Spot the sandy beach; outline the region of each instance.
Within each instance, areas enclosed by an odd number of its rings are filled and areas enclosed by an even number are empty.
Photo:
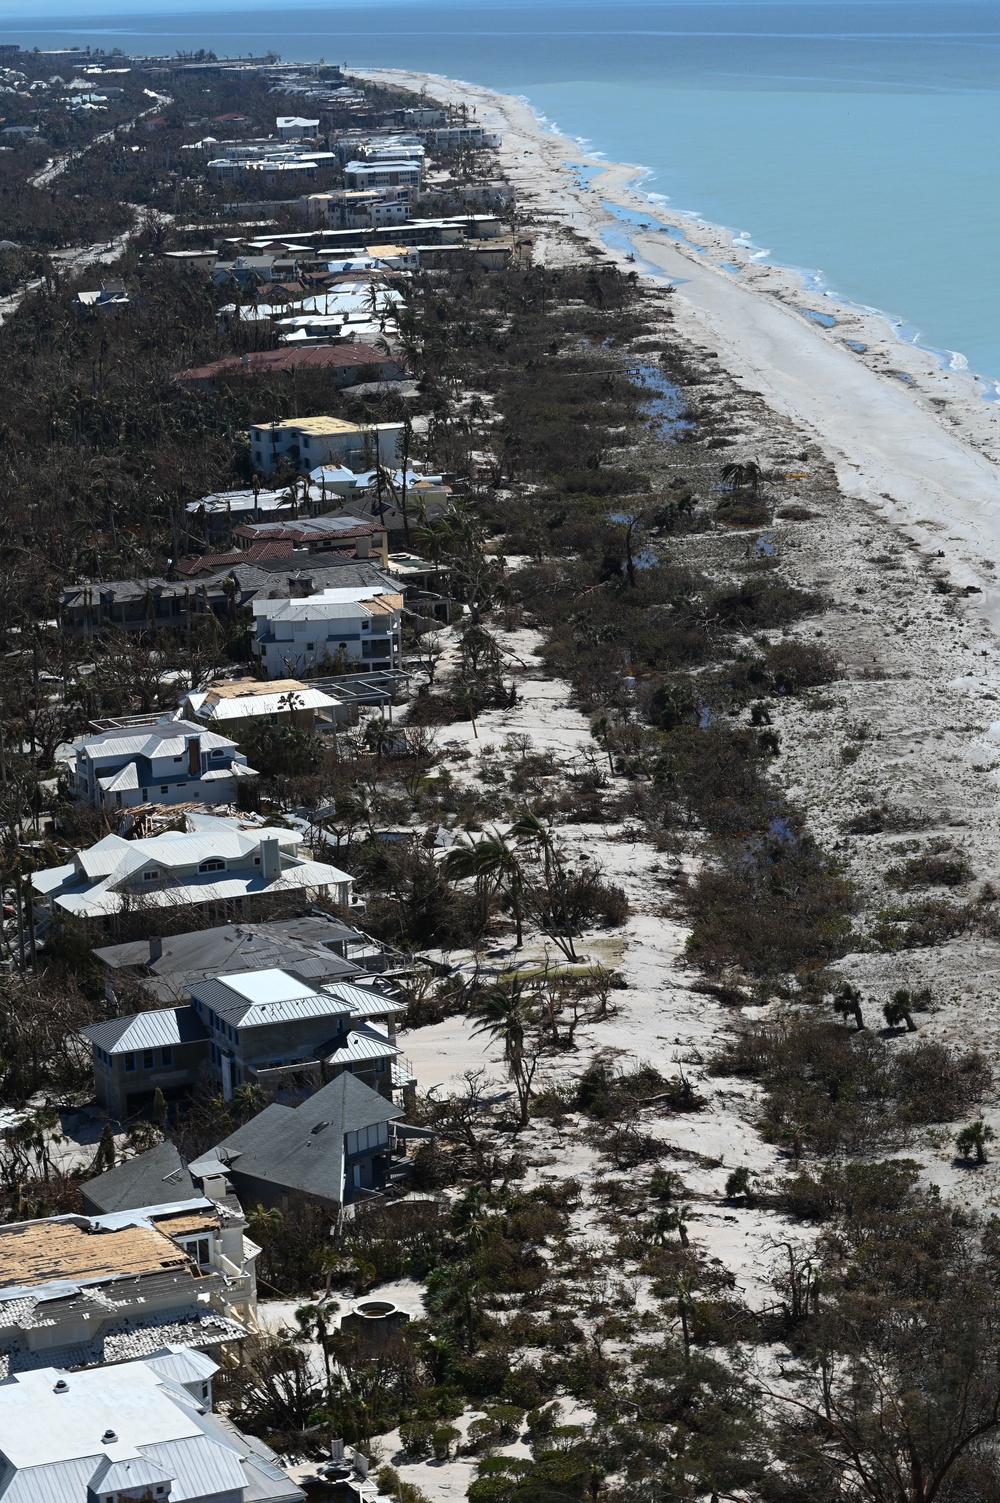
[[[631,255],[648,280],[676,284],[673,306],[679,330],[717,354],[730,375],[810,434],[834,465],[841,489],[906,528],[915,542],[945,556],[956,584],[978,586],[975,608],[994,625],[1000,626],[1000,589],[986,565],[1000,559],[1000,404],[983,398],[984,384],[968,371],[944,369],[933,355],[898,338],[884,315],[848,308],[807,287],[798,274],[760,259],[757,249],[725,230],[653,202],[639,191],[642,169],[587,155],[577,143],[549,130],[525,100],[435,75],[388,70],[360,70],[370,77],[392,81],[475,111],[477,120],[502,134],[501,162],[535,235],[538,258],[551,262],[566,254],[564,228],[623,263]]]

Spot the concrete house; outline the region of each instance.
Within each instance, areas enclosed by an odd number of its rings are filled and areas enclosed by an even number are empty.
[[[338,1207],[386,1188],[391,1176],[392,1124],[402,1117],[402,1110],[352,1076],[345,1073],[296,1107],[274,1103],[219,1144],[210,1157],[222,1163],[243,1205],[280,1205],[300,1195]],[[205,1160],[191,1166],[194,1173],[205,1166]]]
[[[169,1503],[281,1503],[305,1499],[264,1443],[239,1431],[226,1418],[212,1414],[210,1397],[201,1397],[202,1379],[217,1370],[217,1364],[193,1363],[189,1354],[166,1347],[145,1359],[81,1372],[65,1372],[54,1366],[18,1374],[0,1386],[0,1475],[5,1495],[11,1500],[53,1503]]]
[[[42,1366],[85,1367],[142,1356],[169,1343],[217,1354],[248,1336],[256,1311],[255,1261],[260,1249],[244,1235],[245,1221],[233,1195],[221,1206],[202,1195],[93,1217],[70,1215],[0,1226],[0,1371],[3,1377]]]
[[[151,910],[197,904],[204,912],[250,914],[257,903],[270,896],[294,894],[313,900],[321,897],[344,907],[350,902],[352,879],[346,872],[299,854],[301,836],[293,830],[250,825],[237,819],[188,814],[185,831],[130,841],[111,834],[63,865],[32,874],[37,910],[50,919],[67,915],[112,927],[120,914],[142,907]]]
[[[86,1026],[80,1033],[91,1044],[96,1092],[101,1107],[119,1122],[149,1109],[158,1088],[168,1102],[184,1099],[201,1085],[218,1092],[228,1101],[238,1087],[255,1082],[268,1091],[308,1092],[341,1073],[350,1072],[391,1099],[393,1087],[406,1088],[414,1082],[393,1039],[401,1004],[372,987],[339,980],[318,984],[292,972],[273,968],[190,980],[190,1004],[131,1014]]]
[[[331,416],[299,419],[288,419],[253,426],[249,431],[252,461],[255,469],[268,475],[284,460],[304,474],[309,474],[319,466],[345,465],[355,471],[368,470],[375,463],[387,467],[397,466],[402,450],[403,426],[400,422],[359,426]]]
[[[275,600],[258,597],[252,604],[257,635],[252,648],[260,657],[270,679],[330,665],[340,659],[386,669],[396,669],[400,662],[403,595],[373,586],[354,589],[329,589],[302,599]]]
[[[232,739],[188,721],[164,717],[147,723],[103,730],[74,742],[66,764],[71,795],[102,808],[133,808],[148,802],[167,804],[199,800],[207,804],[233,803],[237,800],[239,783],[258,777]]]

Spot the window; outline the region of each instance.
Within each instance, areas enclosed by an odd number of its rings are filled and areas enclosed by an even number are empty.
[[[220,759],[223,757],[224,753],[222,749],[217,749],[211,751],[210,755],[212,759]]]
[[[386,1063],[385,1059],[378,1059],[374,1065],[374,1073],[379,1074],[384,1073],[386,1068]]]
[[[149,801],[149,790],[145,787],[142,791],[142,797],[143,801]]]
[[[151,1049],[143,1051],[142,1063],[144,1069],[153,1069],[155,1060],[154,1051]]]
[[[160,1052],[161,1056],[161,1065],[165,1067],[172,1066],[173,1062],[172,1049],[171,1045],[162,1048]]]
[[[356,1163],[353,1167],[353,1183],[356,1188],[361,1188],[361,1165]]]
[[[225,862],[218,858],[211,858],[199,864],[199,872],[204,873],[222,871],[226,869]]]
[[[123,1064],[125,1072],[134,1072],[136,1068],[135,1053],[127,1053],[123,1055]]]
[[[158,880],[160,876],[159,869],[150,869],[144,871],[142,875],[142,880],[145,882]]]
[[[197,1238],[199,1239],[188,1240],[183,1243],[184,1250],[203,1268],[211,1266],[210,1242],[208,1238]]]
[[[179,755],[172,758],[175,763],[182,763],[183,757]]]
[[[166,795],[169,791],[169,785],[160,785],[160,793]]]

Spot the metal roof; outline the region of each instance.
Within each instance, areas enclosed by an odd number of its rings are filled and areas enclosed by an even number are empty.
[[[179,719],[162,719],[143,725],[107,729],[75,741],[72,746],[78,753],[86,751],[91,757],[131,756],[144,755],[151,757],[184,754],[187,742],[192,739],[198,740],[203,749],[233,748],[236,744],[196,724]]]
[[[177,1007],[129,1015],[86,1026],[80,1033],[93,1044],[109,1053],[118,1054],[172,1046],[203,1040],[209,1036],[194,1010],[189,1007]]]
[[[282,1022],[342,1016],[349,1012],[348,1004],[287,971],[271,969],[230,975],[223,979],[208,979],[192,985],[192,995],[213,1008],[233,1027],[255,1027]]]

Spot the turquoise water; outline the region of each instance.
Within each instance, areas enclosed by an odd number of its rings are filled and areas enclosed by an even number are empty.
[[[347,0],[315,5],[182,0],[114,0],[73,6],[65,0],[0,0],[0,37],[26,45],[103,44],[156,52],[203,46],[228,54],[274,48],[284,56],[427,69],[525,94],[553,123],[611,158],[637,162],[649,170],[644,189],[750,236],[778,261],[821,274],[822,283],[845,297],[892,312],[931,346],[965,354],[974,371],[1000,378],[1000,283],[993,266],[1000,240],[1000,200],[993,163],[1000,134],[1000,11],[991,3],[751,3],[612,4],[589,0],[508,0],[500,5],[421,0]]]

